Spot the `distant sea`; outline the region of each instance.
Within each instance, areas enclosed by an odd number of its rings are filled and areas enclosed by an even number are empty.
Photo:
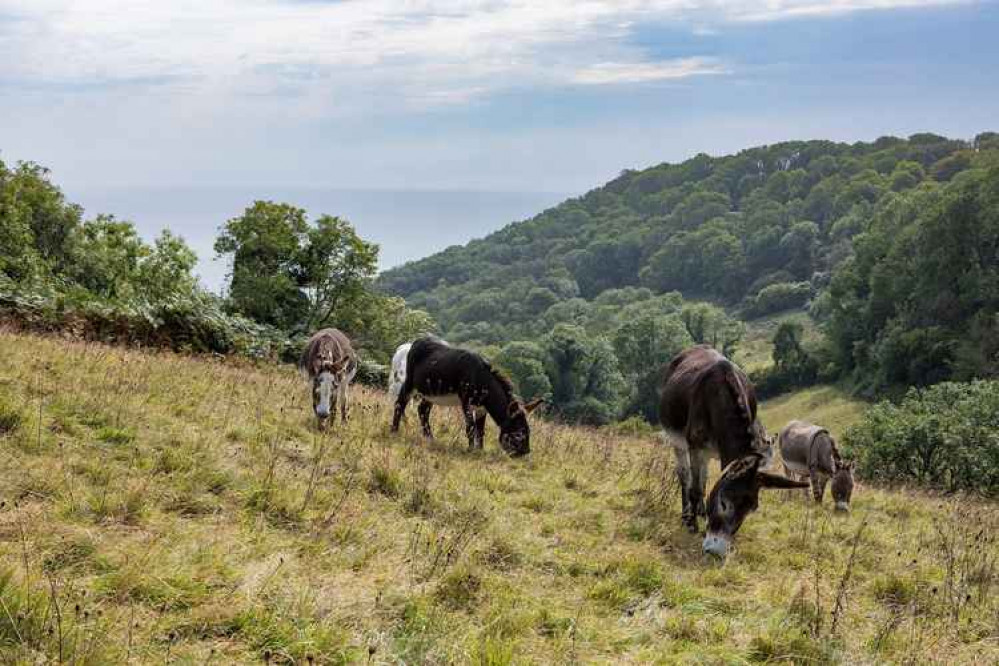
[[[121,188],[66,190],[67,199],[83,206],[87,219],[104,212],[135,223],[141,235],[151,241],[164,227],[183,237],[199,256],[198,273],[206,287],[217,292],[222,288],[227,270],[226,261],[214,259],[213,243],[219,228],[227,220],[238,215],[255,200],[264,199],[294,204],[307,210],[311,218],[326,213],[348,218],[362,237],[380,244],[380,269],[384,270],[488,234],[512,222],[527,219],[571,196],[567,193],[519,192],[357,190],[322,189],[203,188],[182,187],[178,188]]]

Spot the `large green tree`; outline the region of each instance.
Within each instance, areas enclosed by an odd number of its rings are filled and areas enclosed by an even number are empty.
[[[305,211],[292,205],[267,201],[257,201],[247,208],[242,215],[231,219],[223,226],[215,244],[216,254],[232,257],[232,266],[228,294],[233,309],[260,322],[288,329],[303,324],[308,310],[308,299],[299,287],[300,258],[309,228]]]
[[[675,355],[693,344],[693,340],[682,319],[676,314],[664,315],[651,310],[625,322],[614,333],[613,344],[622,372],[628,384],[628,392],[624,415],[638,414],[651,423],[656,423],[658,414],[658,388],[666,366]]]
[[[618,416],[625,387],[611,342],[602,336],[591,337],[581,328],[566,324],[558,324],[542,341],[542,347],[546,353],[547,373],[552,386],[552,398],[557,411],[570,420],[595,425],[607,423]]]
[[[296,277],[308,299],[307,326],[311,329],[322,328],[336,319],[338,311],[356,309],[369,288],[377,267],[378,247],[360,238],[351,224],[342,218],[325,215],[317,219],[307,232],[305,242],[299,252]]]
[[[82,209],[66,201],[61,191],[50,181],[48,170],[34,163],[19,163],[11,169],[0,160],[0,272],[17,281],[32,276],[65,271],[72,259],[72,243],[82,216]]]

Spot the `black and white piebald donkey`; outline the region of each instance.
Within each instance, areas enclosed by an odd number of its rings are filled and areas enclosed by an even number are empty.
[[[741,369],[711,347],[701,344],[683,351],[672,360],[664,376],[659,413],[666,441],[674,450],[682,498],[682,522],[692,532],[698,532],[697,516],[707,515],[707,531],[702,545],[704,552],[725,557],[735,534],[748,514],[757,508],[759,491],[764,488],[783,488],[804,487],[808,485],[763,471],[772,457],[771,444],[757,418],[757,404],[753,387]],[[704,498],[709,457],[719,457],[723,470],[704,506]]]
[[[409,400],[415,395],[420,396],[419,413],[424,435],[431,439],[430,415],[433,405],[461,407],[470,448],[482,448],[485,422],[488,413],[500,428],[499,442],[503,449],[514,458],[530,452],[530,430],[527,417],[542,401],[538,400],[523,405],[514,395],[510,381],[477,353],[451,346],[433,337],[425,337],[415,341],[406,355],[406,371],[397,395],[391,431],[397,431]]]

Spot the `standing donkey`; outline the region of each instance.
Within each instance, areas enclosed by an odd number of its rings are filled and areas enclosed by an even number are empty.
[[[339,405],[342,422],[347,422],[347,406],[349,386],[357,371],[358,366],[356,354],[347,336],[337,329],[327,328],[319,331],[310,338],[301,356],[299,363],[299,371],[311,382],[313,406],[320,430],[324,430],[331,415],[335,418],[336,405]]]
[[[854,485],[853,471],[855,463],[844,461],[841,457],[835,442],[828,430],[820,426],[794,419],[780,432],[779,439],[782,459],[787,475],[793,477],[808,477],[814,499],[818,503],[822,502],[826,485],[831,477],[833,498],[836,511],[848,511]]]

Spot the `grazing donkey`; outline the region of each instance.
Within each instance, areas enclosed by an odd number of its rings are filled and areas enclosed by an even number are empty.
[[[346,422],[348,411],[347,407],[349,386],[357,371],[358,366],[356,354],[347,336],[337,329],[327,328],[315,333],[309,340],[300,358],[299,371],[311,382],[314,411],[317,417],[320,430],[324,430],[331,415],[336,419],[335,408],[339,405],[342,422]]]
[[[819,504],[823,500],[826,484],[832,478],[832,494],[836,511],[848,511],[854,485],[854,463],[843,460],[833,438],[826,428],[802,421],[792,420],[780,433],[779,438],[781,455],[786,473],[793,478],[809,478],[814,499]]]
[[[764,488],[794,488],[808,485],[762,470],[769,462],[769,441],[762,426],[757,420],[755,392],[745,373],[721,354],[707,345],[699,345],[683,351],[672,360],[665,373],[659,411],[660,420],[667,443],[673,448],[677,462],[677,475],[681,486],[682,522],[693,534],[698,531],[698,515],[707,515],[707,531],[702,546],[704,552],[724,557],[735,534],[748,514],[757,508],[759,491]],[[708,457],[719,457],[723,470],[704,506]]]
[[[530,452],[528,414],[542,402],[537,400],[525,405],[515,398],[510,380],[494,369],[480,354],[451,346],[431,336],[415,340],[408,353],[405,376],[397,396],[391,431],[397,432],[409,400],[414,394],[420,396],[419,414],[424,435],[432,439],[429,415],[433,405],[460,406],[465,419],[467,433],[470,448],[482,448],[486,415],[490,415],[500,428],[499,442],[503,449],[514,458]]]

